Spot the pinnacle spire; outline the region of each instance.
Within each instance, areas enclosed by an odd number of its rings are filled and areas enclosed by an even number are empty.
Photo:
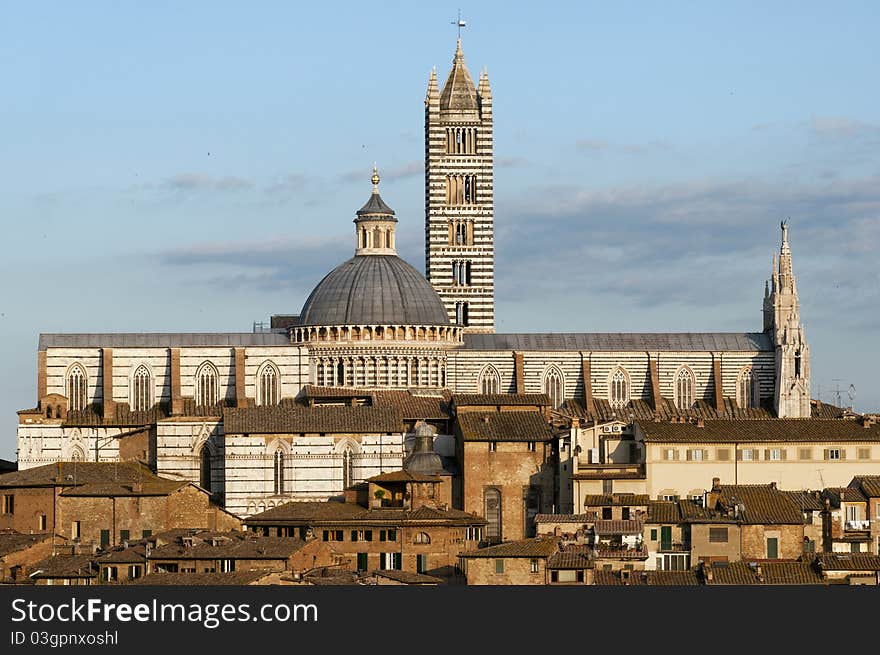
[[[441,110],[466,111],[478,111],[478,106],[476,89],[465,63],[460,37],[457,44],[452,66],[448,77],[440,93],[440,102]]]

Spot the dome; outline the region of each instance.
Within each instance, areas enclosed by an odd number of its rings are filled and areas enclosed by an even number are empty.
[[[447,312],[439,296],[422,274],[396,255],[358,255],[341,264],[327,275],[314,289],[304,305],[300,317],[300,325],[451,325]]]

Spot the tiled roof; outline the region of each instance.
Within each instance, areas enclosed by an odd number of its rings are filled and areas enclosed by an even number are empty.
[[[702,584],[698,573],[692,570],[684,571],[672,571],[656,570],[654,571],[646,571],[644,574],[648,586],[698,586]]]
[[[764,333],[517,333],[471,334],[465,333],[463,349],[489,351],[507,350],[512,351],[571,351],[642,352],[648,351],[697,352],[727,351],[732,352],[773,352],[773,346],[768,335]]]
[[[367,479],[366,482],[380,483],[409,482],[433,482],[438,483],[442,479],[437,475],[415,474],[405,470],[399,470],[391,472],[380,474]]]
[[[558,539],[550,537],[551,538],[536,538],[507,542],[475,550],[461,552],[458,556],[466,558],[499,558],[508,557],[512,558],[523,557],[536,558],[549,557],[558,551]]]
[[[612,407],[609,401],[603,398],[594,398],[594,408],[592,412],[587,412],[581,399],[566,399],[562,409],[571,416],[600,423],[616,419],[629,420],[630,415],[635,420],[648,421],[657,419],[667,421],[674,418],[685,419],[716,419],[720,418],[750,420],[773,419],[775,415],[770,404],[757,408],[740,408],[733,398],[723,397],[724,413],[719,413],[712,402],[701,399],[696,401],[689,410],[680,410],[671,398],[662,397],[659,406],[655,409],[652,402],[642,399],[633,399],[623,408]]]
[[[401,525],[439,524],[444,525],[484,525],[486,521],[478,516],[454,509],[437,509],[423,505],[415,510],[393,509],[369,509],[353,503],[344,503],[333,501],[319,502],[290,502],[251,516],[244,522],[249,525],[283,525],[288,524],[321,526],[330,525],[374,525],[384,527],[393,527]]]
[[[832,571],[875,571],[880,572],[880,556],[867,553],[819,553],[815,556],[823,570]]]
[[[25,469],[0,476],[0,488],[21,487],[69,486],[106,484],[117,485],[141,485],[163,484],[171,482],[154,474],[147,466],[137,462],[56,462],[56,463]]]
[[[623,579],[620,571],[600,570],[594,571],[594,585],[601,586],[639,586],[647,584],[647,577],[642,574],[646,573],[642,571],[631,571],[627,579]]]
[[[540,394],[452,394],[452,401],[456,407],[471,406],[550,406],[551,402],[547,394],[542,393]]]
[[[787,495],[798,508],[803,511],[820,511],[824,508],[824,504],[818,492],[806,491],[780,491],[784,494]]]
[[[428,419],[445,420],[450,417],[449,403],[451,395],[448,390],[439,390],[435,393],[423,393],[407,390],[374,390],[356,389],[341,387],[325,387],[313,385],[305,385],[302,398],[307,403],[312,400],[331,399],[348,399],[355,398],[367,400],[370,405],[376,407],[386,407],[398,409],[405,420],[423,420]]]
[[[880,476],[856,476],[848,486],[858,488],[866,497],[875,498],[880,497]]]
[[[7,528],[0,530],[0,557],[3,557],[11,553],[26,549],[30,547],[44,542],[53,538],[52,533],[44,533],[28,534],[20,533],[12,529]]]
[[[682,517],[680,506],[679,502],[663,501],[655,501],[653,500],[648,503],[648,513],[644,522],[652,524],[674,524],[680,522]]]
[[[790,496],[776,489],[774,485],[724,485],[721,489],[721,497],[723,504],[729,507],[738,502],[746,505],[740,519],[746,524],[786,524],[803,525],[803,513]]]
[[[128,548],[117,548],[97,558],[96,561],[102,564],[125,564],[146,563],[145,547],[142,543]]]
[[[405,584],[414,585],[430,584],[431,585],[442,584],[444,581],[440,578],[433,576],[405,571],[399,570],[375,570],[372,575],[382,577]]]
[[[823,497],[828,498],[832,507],[839,508],[842,502],[853,503],[867,503],[868,499],[861,493],[860,489],[851,487],[830,487],[825,489],[822,492]]]
[[[638,425],[644,433],[645,441],[668,443],[734,443],[777,442],[795,443],[802,442],[880,442],[880,424],[867,428],[852,420],[794,419],[775,419],[764,421],[738,420],[706,420],[703,428],[691,423],[675,423],[648,421],[638,421]]]
[[[594,522],[597,518],[597,512],[588,512],[580,514],[537,514],[535,517],[535,523],[585,523]]]
[[[597,535],[640,535],[643,531],[643,525],[641,520],[629,519],[631,520],[597,520],[594,525],[594,530]]]
[[[618,493],[618,494],[585,495],[583,503],[585,507],[612,506],[647,506],[649,503],[649,496],[645,494]]]
[[[563,547],[561,551],[553,554],[548,559],[547,564],[547,568],[560,570],[565,569],[584,569],[593,567],[592,552],[588,546],[575,544],[571,544]]]
[[[256,433],[260,434],[281,433],[400,433],[404,430],[402,415],[399,410],[392,408],[364,407],[331,407],[295,408],[279,406],[259,406],[250,408],[227,408],[224,412],[224,430],[226,434]]]
[[[761,562],[761,576],[765,584],[775,585],[823,584],[823,579],[808,562],[769,562]]]
[[[242,586],[252,584],[269,573],[265,571],[236,571],[227,573],[154,573],[138,578],[125,580],[123,584],[130,585],[149,586],[153,585],[160,586]]]
[[[755,571],[745,562],[726,562],[724,563],[713,563],[711,566],[711,580],[708,574],[706,578],[707,584],[714,585],[754,585],[759,584],[759,580]]]
[[[794,561],[777,561],[747,562],[741,561],[726,563],[715,563],[711,565],[711,580],[707,579],[707,584],[714,585],[794,585],[823,584],[823,580],[811,566],[808,562]]]
[[[541,414],[536,411],[507,411],[503,412],[469,412],[457,414],[457,422],[461,430],[462,436],[465,441],[548,441],[553,439],[554,435],[550,426]]]
[[[258,536],[253,533],[235,532],[212,538],[216,540],[217,546],[206,540],[198,539],[190,546],[183,545],[182,541],[153,548],[149,556],[149,560],[180,559],[191,559],[200,560],[220,558],[229,559],[287,559],[304,546],[306,542],[292,537],[276,537]]]
[[[706,508],[689,500],[685,500],[678,503],[679,509],[681,513],[681,521],[689,523],[738,523],[739,519],[735,518],[733,510],[729,512]]]
[[[276,332],[248,332],[244,333],[92,333],[70,334],[40,334],[38,350],[43,351],[49,348],[133,348],[156,347],[168,348],[173,347],[226,346],[290,346],[290,340],[285,334]]]
[[[61,578],[94,578],[98,572],[92,565],[93,556],[89,555],[56,555],[45,559],[29,567],[30,577],[34,579]]]
[[[87,484],[80,485],[68,488],[60,493],[64,496],[73,496],[80,497],[84,496],[101,497],[146,496],[166,496],[191,483],[187,481],[161,480],[156,480],[143,483],[120,484],[111,482]]]
[[[90,405],[82,410],[70,410],[62,423],[64,427],[88,426],[144,427],[170,416],[170,406],[165,403],[157,404],[147,411],[132,412],[128,403],[117,403],[115,416],[104,416],[102,405]]]

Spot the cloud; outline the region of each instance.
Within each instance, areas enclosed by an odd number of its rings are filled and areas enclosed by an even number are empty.
[[[298,173],[292,173],[280,176],[269,183],[265,189],[268,194],[275,195],[282,195],[302,191],[306,186],[309,180],[306,176]]]
[[[801,286],[801,295],[814,296],[826,309],[847,311],[848,296],[880,307],[880,285],[873,273],[853,280],[860,292],[835,293],[832,287],[841,274],[832,277],[820,271],[820,263],[840,271],[873,271],[880,246],[880,177],[810,186],[776,185],[752,180],[704,181],[650,188],[633,186],[589,192],[576,187],[548,187],[528,189],[521,197],[499,199],[496,239],[498,296],[517,299],[553,294],[571,299],[588,295],[611,297],[636,307],[678,303],[700,308],[720,302],[759,302],[758,290],[769,272],[770,252],[778,248],[778,220],[790,216],[796,273],[811,283]]]
[[[511,168],[527,165],[530,163],[526,158],[518,156],[509,156],[507,157],[499,157],[494,160],[495,168]]]
[[[813,136],[822,141],[843,144],[849,147],[856,145],[874,147],[880,145],[880,125],[868,123],[844,117],[813,117],[809,124],[809,129]]]
[[[250,181],[240,177],[232,176],[216,177],[201,173],[182,172],[165,179],[162,184],[164,188],[176,191],[198,191],[202,190],[221,191],[232,191],[250,189],[253,185]]]
[[[642,144],[617,144],[603,140],[587,138],[577,140],[575,145],[578,150],[588,152],[601,152],[606,151],[637,155],[655,152],[672,150],[672,146],[668,141],[662,140],[655,140]]]

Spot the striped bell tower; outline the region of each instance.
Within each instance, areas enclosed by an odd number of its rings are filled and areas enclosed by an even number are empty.
[[[426,276],[443,301],[451,320],[472,332],[494,332],[494,216],[492,99],[487,71],[482,71],[476,88],[466,67],[459,37],[451,70],[442,89],[438,90],[436,71],[431,72],[425,102],[425,212]]]

